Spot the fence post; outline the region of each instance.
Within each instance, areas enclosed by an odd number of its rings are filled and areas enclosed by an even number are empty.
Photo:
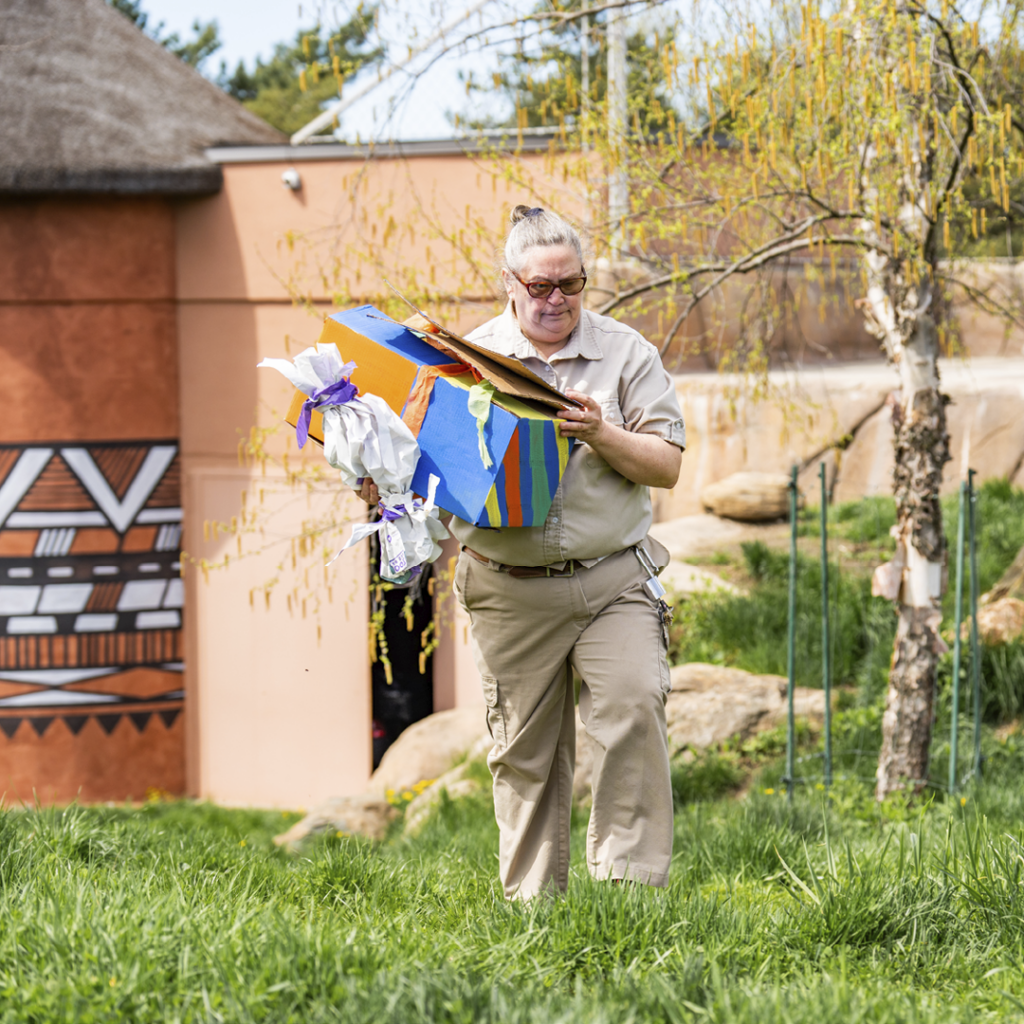
[[[960,698],[960,684],[962,612],[964,555],[964,538],[966,511],[966,496],[967,486],[965,482],[961,482],[959,492],[959,511],[955,557],[956,563],[956,585],[955,592],[953,672],[952,679],[952,704],[949,771],[948,776],[950,793],[956,792],[957,784],[958,739],[958,722]]]
[[[976,512],[977,494],[973,483],[976,472],[972,469],[968,469],[968,504],[970,579],[971,650],[970,654],[972,677],[972,697],[974,721],[974,745],[972,770],[976,779],[980,779],[982,770],[981,741],[980,651],[979,647],[977,617],[978,612],[979,586],[977,571],[976,530]]]
[[[791,471],[791,479],[789,485],[791,531],[788,608],[788,640],[787,657],[788,675],[787,698],[787,737],[786,780],[788,801],[792,803],[795,783],[794,770],[795,739],[794,704],[795,662],[796,573],[797,569],[797,491],[798,466],[794,465]]]
[[[829,619],[829,586],[827,500],[826,466],[824,460],[820,465],[819,471],[821,487],[821,565],[822,611],[823,683],[825,704],[824,717],[824,755],[825,785],[828,789],[832,783],[831,707],[831,669]]]

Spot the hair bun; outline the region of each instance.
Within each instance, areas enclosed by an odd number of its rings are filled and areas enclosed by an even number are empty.
[[[510,223],[514,225],[530,216],[534,216],[544,211],[539,208],[533,208],[520,204],[513,208],[510,215]]]

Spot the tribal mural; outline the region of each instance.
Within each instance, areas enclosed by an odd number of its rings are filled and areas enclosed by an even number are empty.
[[[115,800],[146,797],[147,791],[184,791],[183,688],[180,461],[175,441],[0,445],[0,789],[9,801]]]

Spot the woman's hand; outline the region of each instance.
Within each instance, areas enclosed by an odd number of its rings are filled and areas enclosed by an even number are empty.
[[[561,416],[565,421],[560,428],[561,437],[573,437],[596,448],[607,425],[603,418],[600,405],[590,396],[574,390],[566,390],[566,396],[582,404],[584,409],[571,408],[564,411]]]
[[[647,486],[670,488],[677,484],[681,463],[681,449],[655,435],[631,432],[604,420],[598,403],[591,397],[575,390],[566,390],[565,394],[582,404],[584,408],[563,411],[560,416],[565,420],[560,428],[561,436],[575,438],[586,443],[614,469],[631,482]]]
[[[370,506],[374,506],[378,504],[380,497],[377,486],[372,479],[367,477],[363,479],[360,489],[355,492],[358,496]]]

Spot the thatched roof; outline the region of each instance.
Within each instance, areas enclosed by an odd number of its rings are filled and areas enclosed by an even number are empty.
[[[210,145],[281,143],[284,137],[143,33],[103,0],[0,0],[0,194],[71,192],[202,194],[219,190],[221,170],[203,155]]]

